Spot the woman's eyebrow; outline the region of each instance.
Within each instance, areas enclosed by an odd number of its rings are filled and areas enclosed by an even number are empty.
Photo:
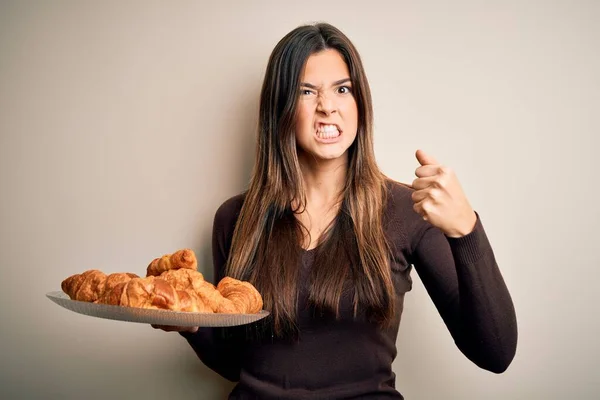
[[[349,82],[352,80],[349,78],[344,78],[337,81],[333,82],[332,86],[337,86],[347,82]],[[308,88],[316,90],[318,87],[312,84],[305,82],[301,82],[300,86],[308,87]]]
[[[332,86],[336,86],[340,85],[344,83],[350,82],[352,80],[349,78],[345,78],[340,80],[339,80],[335,82],[334,82]]]

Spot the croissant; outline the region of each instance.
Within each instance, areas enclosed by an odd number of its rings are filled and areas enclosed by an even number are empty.
[[[187,312],[210,313],[214,313],[213,309],[206,304],[194,291],[178,290],[179,300],[180,304],[179,311]]]
[[[194,252],[190,249],[182,249],[170,254],[164,255],[151,261],[147,268],[146,276],[159,276],[164,272],[173,269],[179,269],[183,268],[193,270],[197,270],[197,260]]]
[[[126,272],[122,273],[112,273],[107,276],[105,281],[104,292],[108,292],[113,290],[117,285],[123,282],[127,282],[134,278],[139,278],[139,276],[133,273]]]
[[[127,281],[138,276],[136,274],[128,273],[115,273],[108,275],[97,269],[91,269],[79,274],[72,275],[64,280],[61,284],[62,289],[71,299],[80,301],[95,302],[103,295],[105,291],[111,291],[118,283]]]
[[[229,277],[224,277],[217,286],[217,290],[227,299],[231,301],[239,313],[248,314],[259,312],[263,306],[263,301],[261,295],[251,283],[239,280]]]
[[[160,278],[166,280],[178,290],[184,290],[188,292],[194,292],[211,311],[217,313],[241,313],[231,300],[226,298],[216,289],[214,285],[206,281],[201,273],[195,270],[185,269],[179,269],[177,270],[169,270],[161,274]]]
[[[257,313],[263,308],[263,301],[261,295],[251,283],[228,277],[223,278],[216,286],[205,280],[203,275],[197,269],[197,259],[192,249],[182,249],[155,259],[146,267],[146,277],[142,278],[135,274],[126,272],[106,274],[99,270],[93,269],[70,276],[61,283],[62,290],[73,300],[111,305],[201,313]]]
[[[94,269],[83,272],[80,274],[76,274],[69,277],[62,281],[61,286],[63,292],[67,293],[71,299],[81,301],[93,302],[102,294],[106,280],[106,275],[101,271]]]
[[[179,291],[166,281],[162,279],[152,276],[144,278],[134,278],[126,282],[122,282],[116,285],[110,292],[106,292],[100,299],[98,303],[104,304],[153,309],[164,309],[178,311],[208,312],[208,308],[204,304],[193,292]]]
[[[203,285],[205,281],[203,274],[196,270],[188,269],[171,269],[160,274],[160,278],[163,279],[175,287],[176,290],[191,290],[198,291]]]

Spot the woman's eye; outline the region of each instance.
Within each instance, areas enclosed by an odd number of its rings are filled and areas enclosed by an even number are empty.
[[[351,92],[351,88],[348,86],[342,86],[338,88],[338,93],[345,94],[349,93]]]
[[[300,93],[302,93],[300,94],[304,96],[311,95],[313,92],[311,90],[305,89],[301,89]]]

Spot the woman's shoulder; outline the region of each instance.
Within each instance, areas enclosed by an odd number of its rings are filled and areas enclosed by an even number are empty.
[[[401,214],[405,216],[409,210],[412,210],[412,194],[414,190],[411,186],[388,178],[386,182],[387,194],[386,213]]]
[[[221,227],[233,226],[237,220],[246,197],[246,192],[242,192],[228,198],[221,203],[217,209],[215,213],[215,225]]]
[[[397,240],[403,241],[406,246],[410,246],[411,243],[419,233],[425,228],[427,224],[413,208],[414,204],[412,198],[413,188],[406,184],[389,179],[387,182],[387,199],[384,211],[384,224],[388,235]]]
[[[410,185],[394,180],[388,177],[386,179],[386,183],[388,191],[393,194],[399,196],[409,196],[414,190]]]

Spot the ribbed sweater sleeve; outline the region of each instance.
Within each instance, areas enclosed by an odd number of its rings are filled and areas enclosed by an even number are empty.
[[[506,370],[515,356],[517,344],[517,324],[514,306],[509,292],[499,268],[491,245],[489,241],[478,213],[476,224],[473,231],[465,236],[458,238],[447,237],[443,232],[421,219],[415,212],[406,217],[407,237],[409,241],[410,259],[420,278],[460,351],[479,367],[499,374]]]

